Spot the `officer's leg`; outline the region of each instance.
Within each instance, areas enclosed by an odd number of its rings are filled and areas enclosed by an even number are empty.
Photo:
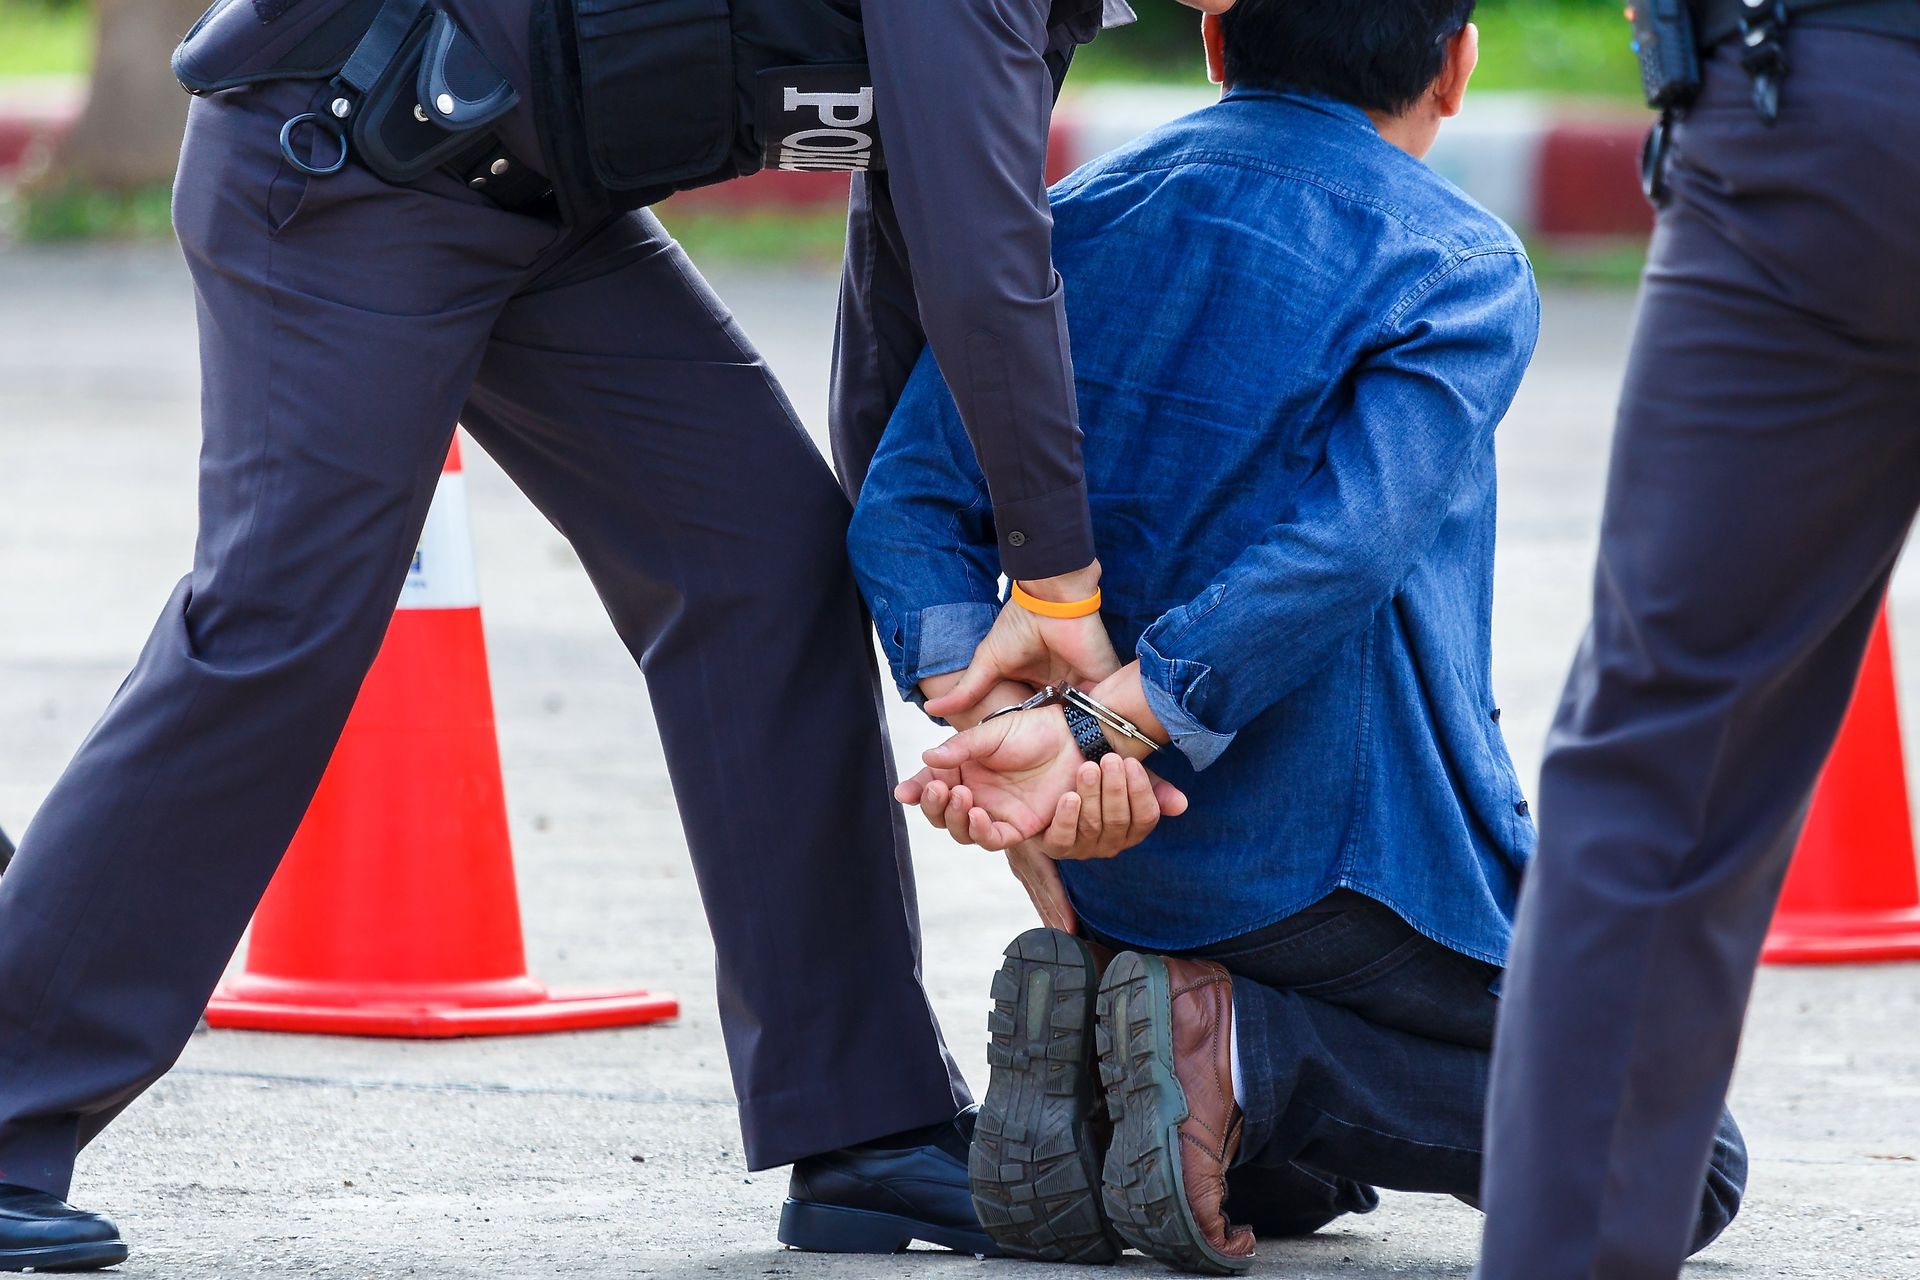
[[[1920,494],[1920,273],[1920,161],[1897,139],[1920,127],[1920,108],[1906,89],[1920,70],[1920,49],[1897,41],[1806,30],[1797,34],[1785,116],[1771,131],[1753,119],[1743,76],[1724,53],[1686,130],[1654,249],[1612,457],[1592,627],[1577,660],[1551,741],[1541,791],[1542,849],[1526,881],[1496,1050],[1487,1194],[1485,1280],[1672,1280],[1686,1246],[1694,1197],[1730,1076],[1756,960],[1811,787],[1838,727],[1884,587]]]
[[[205,392],[200,533],[193,571],[174,591],[134,670],[36,816],[0,889],[0,1179],[64,1195],[77,1148],[174,1062],[304,810],[390,618],[454,422],[497,311],[554,232],[459,198],[386,187],[355,168],[305,189],[277,154],[279,122],[307,107],[313,88],[281,85],[195,103],[183,156],[175,216],[198,294]]]
[[[870,638],[843,549],[849,506],[763,363],[656,219],[638,213],[613,222],[597,241],[506,310],[463,421],[576,547],[623,638],[645,671],[717,950],[720,1003],[750,1164],[763,1168],[951,1116],[964,1095],[922,990],[912,873],[890,780]]]

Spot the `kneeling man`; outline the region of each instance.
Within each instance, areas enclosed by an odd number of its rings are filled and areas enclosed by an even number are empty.
[[[1470,0],[1241,0],[1205,25],[1207,54],[1224,99],[1084,168],[1054,189],[1056,261],[1066,285],[1109,632],[1128,663],[1089,693],[1164,744],[1151,763],[1192,805],[1120,857],[1059,863],[1079,935],[1040,929],[1016,939],[993,989],[992,1080],[972,1151],[973,1193],[984,1224],[1008,1252],[1052,1260],[1109,1261],[1123,1241],[1187,1271],[1243,1271],[1257,1234],[1299,1234],[1376,1204],[1375,1186],[1477,1199],[1490,1043],[1518,881],[1535,842],[1528,808],[1501,735],[1490,667],[1496,429],[1519,384],[1537,337],[1538,301],[1527,258],[1510,229],[1420,163],[1444,117],[1457,113],[1477,54]],[[856,566],[902,692],[944,706],[999,609],[989,489],[930,358],[917,370],[872,467],[851,536]],[[968,728],[905,793],[964,840],[1032,836],[1086,756],[1149,751],[1047,705]],[[1729,1118],[1702,1193],[1696,1247],[1711,1241],[1737,1211],[1746,1155]],[[1153,817],[1136,769],[1104,762],[1107,825]],[[962,727],[1027,690],[970,685]],[[1012,850],[1031,888],[1053,873],[1040,840]],[[1080,814],[1098,828],[1103,790],[1095,781]]]

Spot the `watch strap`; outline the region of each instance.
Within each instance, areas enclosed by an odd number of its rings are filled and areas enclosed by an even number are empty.
[[[1087,760],[1097,763],[1105,756],[1114,752],[1101,721],[1078,706],[1067,704],[1063,708],[1067,725],[1080,751]]]

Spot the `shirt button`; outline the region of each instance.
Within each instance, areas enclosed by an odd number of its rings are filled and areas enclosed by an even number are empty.
[[[1502,710],[1499,708],[1493,708],[1490,713],[1491,720],[1496,723],[1500,722],[1502,715]]]
[[[1528,801],[1522,800],[1514,806],[1516,814],[1522,817],[1528,816],[1530,812],[1530,807]]]
[[[1027,536],[1023,531],[1013,530],[1007,536],[1007,541],[1009,545],[1015,548],[1023,547],[1028,541]]]

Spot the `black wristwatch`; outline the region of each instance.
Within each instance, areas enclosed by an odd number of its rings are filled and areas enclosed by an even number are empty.
[[[1107,755],[1112,754],[1114,750],[1099,719],[1080,707],[1070,703],[1063,706],[1067,726],[1083,756],[1089,761],[1097,763]]]

